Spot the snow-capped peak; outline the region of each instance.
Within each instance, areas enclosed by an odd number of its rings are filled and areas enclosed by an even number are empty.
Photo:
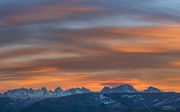
[[[88,89],[83,87],[81,88],[73,88],[66,91],[65,92],[66,95],[78,94],[82,94],[92,92]]]
[[[113,88],[112,89],[113,92],[124,93],[136,93],[138,91],[132,86],[127,84],[123,84],[125,85],[121,85]]]
[[[50,91],[44,87],[38,90],[23,88],[16,89],[10,90],[9,90],[3,94],[0,95],[1,96],[9,97],[14,98],[21,98],[25,99],[27,98],[42,99],[54,97],[58,97],[70,95],[81,94],[88,93],[92,92],[92,91],[88,89],[83,87],[81,88],[74,88],[64,91],[59,87],[57,87],[54,91]],[[101,93],[107,93],[105,94],[112,93],[136,93],[138,92],[133,86],[126,84],[125,85],[121,85],[116,87],[111,88],[109,87],[104,87],[101,91]],[[149,87],[149,88],[143,91],[143,93],[159,93],[162,91],[157,88],[153,87]]]
[[[42,87],[39,91],[46,93],[48,93],[48,90],[44,87]]]
[[[157,88],[153,87],[150,87],[146,89],[142,92],[147,93],[161,93],[161,90]]]
[[[62,93],[63,91],[63,89],[59,87],[57,87],[54,91],[54,93]]]
[[[24,88],[22,88],[10,90],[1,95],[2,96],[14,98],[19,98],[24,99],[29,98],[33,98],[38,100],[39,99],[44,99],[54,97],[58,97],[77,94],[82,94],[91,92],[90,90],[83,87],[81,88],[76,88],[70,89],[66,91],[64,91],[59,87],[58,87],[53,91],[51,91],[47,89],[44,87],[40,88],[42,89],[36,90]]]
[[[53,94],[56,96],[64,96],[65,95],[63,89],[62,89],[59,87],[58,87],[54,90]]]
[[[125,85],[121,85],[116,87],[111,88],[107,87],[105,87],[100,91],[103,93],[135,93],[138,91],[132,86],[127,84],[123,84]]]
[[[112,91],[113,90],[109,87],[105,86],[101,91],[103,93],[111,93]]]

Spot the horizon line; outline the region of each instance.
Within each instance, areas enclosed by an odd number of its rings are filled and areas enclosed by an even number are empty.
[[[55,87],[54,89],[50,89],[44,86],[41,87],[36,89],[31,87],[20,87],[16,88],[8,89],[4,91],[0,91],[0,95],[1,94],[5,93],[11,90],[24,89],[31,89],[37,91],[43,89],[41,88],[45,88],[49,91],[55,91],[55,89],[60,88],[64,91],[67,91],[71,89],[78,89],[76,88],[83,89],[84,88],[89,90],[93,92],[100,92],[104,89],[103,88],[107,87],[111,89],[114,88],[125,85],[133,86],[132,87],[138,91],[136,92],[142,92],[147,89],[151,87],[159,89],[161,91],[167,93],[165,92],[169,92],[180,93],[179,91],[169,90],[164,90],[160,89],[157,87],[151,86],[147,86],[149,87],[140,90],[135,88],[133,85],[129,84],[120,84],[122,85],[112,86],[114,87],[107,86],[103,86],[102,89],[98,90],[98,91],[87,88],[84,86],[78,87],[74,87],[66,89],[64,89],[60,86]]]

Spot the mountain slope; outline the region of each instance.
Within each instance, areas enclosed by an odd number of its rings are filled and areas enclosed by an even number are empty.
[[[0,112],[18,112],[23,109],[33,104],[34,102],[35,104],[35,100],[33,99],[17,99],[6,97],[0,97]]]
[[[56,98],[48,99],[38,102],[20,112],[73,112],[123,112],[173,112],[179,112],[180,110],[180,102],[179,97],[180,99],[180,94],[170,93],[159,93],[155,94],[139,93],[130,93],[122,94],[118,93],[112,94],[88,93],[90,94],[84,94],[69,96],[60,98]],[[169,99],[171,99],[171,102],[169,102]]]

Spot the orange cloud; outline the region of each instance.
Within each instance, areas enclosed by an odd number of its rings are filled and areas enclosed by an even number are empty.
[[[141,27],[121,28],[109,28],[108,27],[104,28],[87,29],[81,30],[83,29],[77,30],[70,30],[63,32],[57,32],[52,34],[51,37],[53,37],[56,39],[62,39],[71,38],[72,41],[75,41],[81,43],[87,43],[92,42],[96,45],[94,48],[98,49],[100,47],[99,52],[104,51],[108,51],[129,52],[162,52],[175,51],[179,50],[180,46],[180,37],[179,39],[180,31],[180,27]],[[90,46],[89,49],[93,49],[93,46]],[[85,49],[88,50],[88,49],[89,48]]]
[[[180,37],[179,39],[180,31],[180,27],[141,27],[139,27],[134,28],[107,28],[101,29],[102,31],[111,33],[115,35],[116,34],[120,36],[124,36],[124,40],[123,38],[113,38],[115,39],[107,38],[103,40],[105,41],[97,41],[101,43],[106,47],[116,51],[127,52],[163,52],[174,51],[179,50],[180,46]]]
[[[174,40],[174,39],[179,41],[180,29],[180,27],[176,26],[178,27],[143,27],[127,28],[119,28],[105,29],[105,31],[110,32],[116,33],[119,34],[123,34],[129,36],[134,36],[149,37],[164,38],[168,39],[170,38]]]
[[[82,8],[78,7],[74,8],[60,7],[42,6],[40,6],[33,9],[29,10],[26,11],[21,13],[17,13],[16,15],[12,15],[3,20],[3,25],[7,26],[8,25],[13,25],[13,24],[17,25],[30,23],[39,22],[44,22],[61,20],[65,18],[70,17],[77,16],[79,14],[91,12],[97,12],[102,11],[102,9],[92,8]]]
[[[180,67],[180,61],[176,61],[171,63],[172,65]]]
[[[23,56],[27,56],[23,59],[28,59],[28,55],[34,55],[29,57],[35,57],[35,59],[24,62],[18,63],[12,63],[12,61],[7,61],[1,65],[1,82],[0,86],[3,87],[1,90],[5,90],[6,88],[25,87],[32,87],[37,88],[42,86],[46,86],[51,89],[61,85],[64,89],[68,89],[72,87],[79,87],[84,86],[96,91],[102,89],[103,85],[108,85],[113,86],[126,83],[134,85],[137,89],[142,90],[149,86],[156,86],[164,90],[170,90],[173,85],[173,90],[179,91],[178,83],[179,79],[179,74],[175,77],[177,80],[173,79],[169,80],[175,72],[179,73],[179,64],[178,60],[180,55],[179,50],[180,46],[179,44],[180,40],[178,36],[180,28],[176,27],[167,28],[161,27],[152,27],[150,28],[104,28],[96,29],[90,32],[86,38],[87,32],[83,34],[81,32],[76,32],[74,36],[72,31],[70,31],[71,34],[67,36],[69,40],[75,40],[79,45],[65,44],[65,46],[61,45],[57,46],[59,44],[49,47],[48,45],[49,50],[43,49],[20,49],[12,50],[5,52],[1,53],[0,58],[4,60],[5,58],[19,59],[16,57]],[[108,79],[100,80],[96,77],[94,79],[90,79],[88,76],[93,74],[94,71],[102,71],[111,70],[116,71],[121,70],[129,70],[128,72],[129,74],[131,69],[137,70],[141,69],[145,72],[139,72],[135,71],[128,76],[124,75],[118,76],[114,76],[110,73]],[[74,75],[64,75],[65,73],[70,71],[74,71]],[[45,57],[37,58],[34,54],[38,54]],[[144,75],[134,77],[133,74],[142,74]],[[82,75],[80,75],[82,71],[89,72]],[[60,52],[61,48],[68,53]],[[166,70],[172,71],[166,75]],[[101,79],[108,76],[101,75]],[[84,55],[74,55],[77,53],[82,54]],[[88,43],[92,41],[93,45]],[[46,74],[44,78],[42,74]],[[60,75],[59,70],[62,70]],[[97,72],[96,76],[100,75]],[[161,81],[162,77],[164,81]]]
[[[43,68],[41,69],[36,69],[28,71],[22,71],[17,73],[27,74],[31,74],[42,73],[47,73],[54,72],[58,70],[57,68]]]

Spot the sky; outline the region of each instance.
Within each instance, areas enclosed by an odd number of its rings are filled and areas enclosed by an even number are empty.
[[[105,86],[113,87],[123,84],[130,84],[139,90],[143,90],[150,86],[154,86],[166,91],[173,91],[180,92],[180,25],[180,0],[0,0],[0,86],[1,92],[11,89],[24,87],[37,89],[44,86],[50,89],[53,89],[59,86],[66,90],[70,88],[83,86],[95,91],[99,91]]]

